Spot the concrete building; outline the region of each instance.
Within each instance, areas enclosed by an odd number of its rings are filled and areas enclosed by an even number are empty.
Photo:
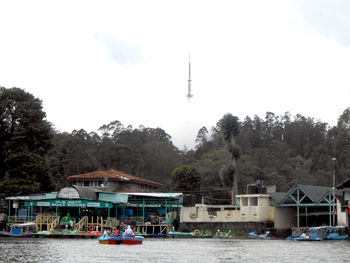
[[[240,201],[240,206],[228,205],[213,205],[197,204],[193,207],[182,207],[180,217],[182,223],[190,222],[191,223],[198,222],[196,223],[203,222],[209,223],[218,222],[264,222],[268,221],[273,222],[274,220],[274,207],[270,205],[270,195],[266,194],[254,194],[250,195],[237,195],[237,197]]]
[[[216,205],[196,204],[190,207],[183,207],[180,214],[181,224],[194,225],[192,223],[212,225],[216,226],[225,224],[232,229],[236,225],[243,225],[246,229],[250,228],[246,224],[251,224],[253,228],[260,224],[264,224],[269,223],[270,226],[276,229],[286,229],[296,227],[302,227],[328,225],[335,225],[333,214],[333,201],[332,188],[326,187],[303,185],[295,185],[286,193],[249,194],[237,195],[240,204],[236,206],[230,205]],[[341,217],[338,217],[338,225],[339,225]]]

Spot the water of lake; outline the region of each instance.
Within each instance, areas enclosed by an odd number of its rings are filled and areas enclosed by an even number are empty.
[[[90,263],[101,262],[105,263],[112,262],[213,262],[312,262],[350,262],[350,241],[331,241],[307,242],[280,240],[260,240],[238,239],[227,240],[207,239],[145,239],[143,244],[130,246],[126,245],[100,245],[96,239],[44,239],[22,238],[0,238],[0,262],[31,262],[35,263],[48,262],[63,262]]]

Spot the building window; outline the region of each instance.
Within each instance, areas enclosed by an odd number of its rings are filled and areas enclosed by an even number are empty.
[[[217,216],[217,212],[221,210],[220,208],[216,208],[208,207],[207,210],[209,216],[213,216],[215,217]]]
[[[256,197],[251,197],[250,200],[250,204],[248,205],[253,206],[257,206],[258,204],[258,198]]]

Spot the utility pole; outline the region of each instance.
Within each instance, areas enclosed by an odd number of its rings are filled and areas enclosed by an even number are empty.
[[[336,212],[335,208],[336,210],[335,203],[335,174],[336,162],[336,158],[334,157],[332,158],[333,166],[333,185],[332,189],[333,199],[333,226],[336,226],[335,217]]]

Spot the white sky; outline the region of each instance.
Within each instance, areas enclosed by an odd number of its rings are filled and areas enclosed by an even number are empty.
[[[52,122],[57,130],[70,132],[74,129],[84,129],[88,132],[96,130],[103,125],[118,119],[125,127],[131,124],[135,128],[142,124],[147,127],[160,127],[172,136],[174,144],[181,149],[193,147],[198,130],[205,125],[209,130],[228,111],[242,120],[248,115],[264,118],[268,110],[280,115],[287,111],[294,115],[299,113],[334,125],[344,109],[350,106],[350,33],[350,2],[333,0],[295,1],[232,1],[190,1],[149,1],[100,1],[0,1],[0,85],[7,88],[20,87],[42,100],[48,121]],[[188,56],[191,52],[193,98],[187,102]]]

